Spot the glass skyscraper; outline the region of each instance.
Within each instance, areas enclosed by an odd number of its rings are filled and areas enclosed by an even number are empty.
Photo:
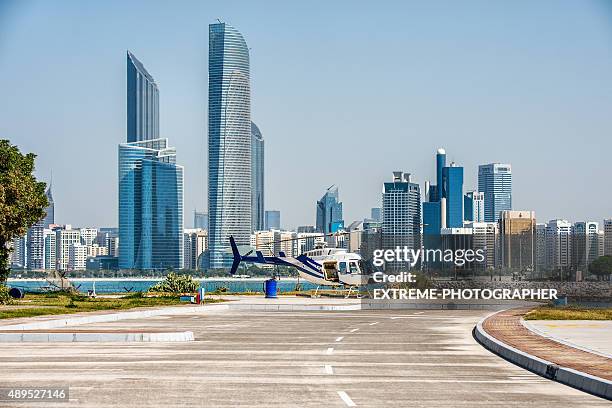
[[[231,254],[229,250],[229,237],[233,236],[238,245],[249,245],[252,220],[251,214],[252,188],[251,165],[251,127],[249,51],[243,36],[232,26],[222,22],[209,25],[209,66],[208,153],[208,189],[210,256],[210,268],[222,268],[231,265]]]
[[[124,269],[156,269],[181,268],[183,264],[183,167],[176,164],[176,148],[168,147],[168,139],[153,139],[119,145],[119,268]]]
[[[54,212],[54,203],[52,193],[52,182],[51,182],[45,193],[48,201],[48,205],[45,209],[46,214],[43,223],[44,228],[48,228],[50,225],[55,223]]]
[[[127,51],[127,142],[129,143],[144,140],[159,139],[159,93],[158,88],[153,78],[147,71],[141,62],[129,51]]]
[[[342,204],[339,200],[338,189],[336,185],[331,185],[321,199],[317,201],[316,218],[316,231],[322,233],[329,233],[336,232],[344,227],[344,224],[342,212]]]
[[[264,140],[261,132],[255,124],[251,122],[251,150],[252,156],[251,160],[252,190],[252,231],[264,230]]]
[[[499,220],[501,211],[512,210],[512,173],[510,164],[492,163],[479,166],[478,179],[478,190],[484,194],[484,212],[485,222],[496,222]]]
[[[463,167],[457,166],[453,162],[451,165],[443,168],[442,172],[443,186],[443,191],[442,196],[446,202],[446,228],[459,228],[463,226]]]
[[[265,211],[265,216],[264,229],[267,230],[273,230],[271,229],[280,230],[281,228],[281,224],[280,220],[281,216],[280,211],[276,210],[267,210],[269,211]]]

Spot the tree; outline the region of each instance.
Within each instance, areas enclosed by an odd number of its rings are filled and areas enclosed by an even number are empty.
[[[0,140],[0,284],[4,283],[8,277],[10,269],[9,258],[10,246],[14,238],[25,235],[29,227],[45,217],[45,209],[48,204],[45,194],[46,183],[38,182],[33,174],[34,168],[34,162],[36,155],[31,153],[23,155],[16,146],[11,145],[8,140]]]
[[[589,266],[589,272],[597,276],[601,279],[602,277],[607,276],[612,274],[612,256],[606,255],[608,256],[602,256],[594,260]]]

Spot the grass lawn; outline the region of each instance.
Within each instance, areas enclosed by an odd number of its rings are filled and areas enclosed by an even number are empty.
[[[524,320],[612,320],[612,308],[586,308],[568,305],[570,306],[562,306],[558,307],[544,306],[539,307],[531,311],[524,316]]]
[[[106,310],[122,310],[143,307],[148,307],[174,305],[181,304],[178,296],[144,297],[139,293],[127,295],[117,298],[100,298],[90,299],[85,296],[73,295],[62,293],[49,293],[47,294],[27,294],[24,299],[16,300],[10,306],[0,307],[0,319],[19,318],[46,315],[54,315],[75,313]],[[221,300],[206,299],[205,303],[213,303],[221,301]]]

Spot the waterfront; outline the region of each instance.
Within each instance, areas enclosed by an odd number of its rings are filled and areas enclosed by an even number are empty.
[[[70,279],[77,290],[85,293],[89,290],[93,290],[95,282],[95,292],[101,294],[135,292],[143,292],[148,290],[152,286],[162,280],[162,278],[133,278],[129,279],[113,278],[101,278],[97,279],[89,278],[83,278],[81,279]],[[265,278],[208,278],[206,279],[197,279],[200,283],[200,287],[204,287],[207,292],[213,292],[218,289],[226,287],[228,292],[237,293],[262,292]],[[24,290],[27,292],[42,292],[51,285],[44,279],[9,279],[7,283],[9,287],[16,287]],[[277,281],[277,285],[279,293],[284,293],[294,291],[298,282],[296,278],[285,278]],[[300,281],[302,290],[307,290],[316,289],[316,286],[308,282]]]

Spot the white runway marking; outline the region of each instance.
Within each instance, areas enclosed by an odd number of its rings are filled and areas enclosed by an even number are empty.
[[[338,391],[338,394],[340,397],[348,407],[356,407],[356,405],[348,395],[346,392],[342,391]]]
[[[330,355],[331,354],[332,354],[334,349],[331,347],[329,347],[326,352],[326,354]]]
[[[325,370],[326,374],[333,375],[333,369],[331,365],[325,365]]]
[[[342,341],[344,337],[343,336],[336,338],[336,340],[334,341],[338,342]]]
[[[372,323],[368,324],[371,326],[378,324],[380,322],[374,322]]]
[[[424,314],[424,312],[416,312],[413,314],[417,315]]]
[[[352,333],[353,333],[359,330],[359,328],[355,328],[349,331],[351,332]]]

